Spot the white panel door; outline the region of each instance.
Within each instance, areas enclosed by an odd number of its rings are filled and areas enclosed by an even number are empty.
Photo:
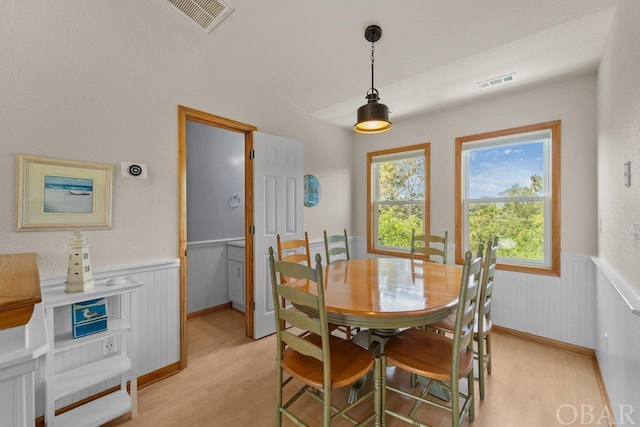
[[[254,132],[254,148],[255,154],[253,162],[254,172],[254,223],[255,227],[254,244],[254,339],[260,338],[275,332],[274,310],[267,251],[271,245],[277,253],[276,235],[280,234],[282,239],[303,238],[304,234],[303,207],[303,146],[301,142],[267,134]]]

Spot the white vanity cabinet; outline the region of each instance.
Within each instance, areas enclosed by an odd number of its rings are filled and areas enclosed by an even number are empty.
[[[136,331],[138,306],[137,297],[141,283],[128,278],[115,281],[96,281],[95,287],[85,292],[66,293],[63,285],[42,288],[42,297],[45,313],[48,339],[50,346],[45,359],[45,422],[47,427],[62,426],[99,426],[130,411],[133,419],[137,414]],[[73,339],[71,304],[105,298],[107,305],[107,330]],[[56,416],[56,408],[69,406],[68,400],[75,400],[74,394],[90,389],[90,394],[94,394],[92,387],[108,387],[111,382],[117,390]],[[127,394],[127,381],[131,383]]]
[[[228,288],[228,295],[233,307],[240,311],[245,312],[245,241],[234,241],[227,244],[228,255],[227,266]]]

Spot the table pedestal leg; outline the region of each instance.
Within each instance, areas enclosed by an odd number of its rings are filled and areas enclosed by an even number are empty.
[[[348,403],[350,404],[356,401],[359,391],[365,387],[368,383],[368,380],[370,376],[370,372],[353,384],[350,390],[348,399]],[[367,349],[374,355],[374,358],[379,359],[381,354],[381,346],[380,342],[376,341],[371,341]],[[361,331],[358,335],[363,333],[368,331]],[[375,378],[375,371],[374,376]]]

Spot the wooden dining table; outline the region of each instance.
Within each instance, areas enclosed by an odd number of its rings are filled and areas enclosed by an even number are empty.
[[[353,327],[367,328],[368,340],[374,345],[369,347],[377,359],[380,355],[380,346],[384,339],[396,333],[399,328],[427,325],[448,316],[457,305],[462,273],[462,267],[419,260],[411,260],[407,258],[365,258],[340,261],[323,267],[323,273],[328,323]],[[308,287],[309,282],[305,280],[287,281],[291,286]],[[376,405],[379,411],[383,412],[384,400],[377,394]],[[374,376],[378,386],[383,373],[377,367]],[[358,391],[358,386],[352,390],[351,401]],[[375,424],[380,426],[381,420],[377,419]],[[310,292],[317,292],[311,287]]]
[[[328,319],[330,323],[354,327],[370,328],[381,331],[429,324],[446,317],[457,304],[462,271],[462,267],[404,258],[365,258],[341,261],[324,266],[325,298]]]

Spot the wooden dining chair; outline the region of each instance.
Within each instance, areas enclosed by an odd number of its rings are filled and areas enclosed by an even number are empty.
[[[498,235],[487,241],[487,248],[484,257],[484,262],[481,281],[479,301],[474,332],[474,339],[477,344],[477,348],[474,353],[478,364],[479,395],[481,400],[485,398],[485,371],[490,375],[492,370],[491,355],[491,338],[492,324],[490,316],[494,279],[497,261],[498,239]],[[453,333],[455,325],[455,312],[444,319],[435,323],[429,325],[429,327],[443,333]]]
[[[325,254],[326,256],[325,261],[329,264],[340,261],[348,260],[350,259],[348,243],[347,230],[344,229],[343,234],[331,235],[327,234],[326,230],[323,231],[324,238]],[[348,326],[337,326],[331,325],[334,330],[338,330],[345,334],[346,339],[350,340],[354,332],[358,332],[360,328],[353,329]]]
[[[305,230],[304,239],[291,239],[283,242],[279,234],[276,236],[278,255],[279,261],[301,264],[311,268],[311,256],[309,246],[309,241],[308,234]],[[350,340],[351,335],[350,328],[338,325],[330,324],[330,330],[340,330],[345,333]],[[284,282],[285,278],[285,274],[280,274],[280,281]],[[285,304],[284,300],[280,303]]]
[[[292,239],[284,241],[281,240],[280,234],[277,234],[276,239],[277,244],[278,260],[285,262],[300,263],[306,265],[307,267],[311,267],[311,258],[309,244],[308,233],[305,231],[303,239]]]
[[[412,230],[410,253],[411,259],[419,259],[431,261],[435,261],[431,256],[437,256],[442,264],[447,264],[448,231],[445,231],[444,235],[442,236],[430,234],[418,235],[415,234],[415,230]]]
[[[361,421],[348,414],[352,408],[374,395],[376,388],[364,393],[357,400],[339,407],[332,401],[332,391],[339,388],[350,386],[371,371],[379,359],[374,360],[372,353],[353,343],[330,334],[327,317],[321,256],[317,253],[315,269],[295,263],[275,261],[273,248],[269,247],[270,274],[275,312],[277,344],[277,361],[276,426],[281,426],[283,414],[300,427],[307,425],[300,416],[293,413],[291,405],[303,395],[323,402],[323,426],[328,426],[339,417],[344,417],[356,425],[363,425],[372,421],[377,415],[374,404],[374,412],[365,416]],[[289,278],[305,280],[306,285],[291,286],[281,283],[276,279],[280,273]],[[288,384],[298,390],[284,403],[284,390]],[[295,329],[308,330],[310,334],[300,336],[295,333]],[[291,330],[282,327],[286,323],[296,328]],[[290,303],[284,306],[279,303],[283,299]],[[285,372],[288,376],[285,380]]]
[[[482,257],[475,257],[467,250],[463,267],[453,338],[426,329],[408,328],[390,338],[385,345],[382,360],[382,368],[384,373],[387,364],[417,375],[427,381],[425,386],[418,394],[389,384],[384,376],[382,380],[384,392],[390,391],[415,401],[409,413],[402,413],[385,405],[383,413],[416,426],[427,426],[416,415],[420,403],[434,406],[451,412],[452,426],[458,427],[466,411],[470,422],[474,417],[473,340],[473,330],[478,302],[482,261]],[[451,397],[448,405],[429,398],[429,391],[437,384],[447,390]],[[462,392],[459,387],[460,380],[466,377],[467,393]],[[387,399],[383,394],[382,401],[386,403]],[[460,397],[464,402],[460,406]]]
[[[331,235],[327,234],[326,230],[323,230],[325,251],[326,256],[325,260],[327,264],[330,264],[337,261],[348,260],[350,259],[348,243],[347,231],[345,228],[343,234]]]
[[[476,328],[474,331],[474,338],[477,343],[477,356],[479,372],[478,371],[480,398],[484,400],[485,392],[485,370],[490,375],[492,371],[491,350],[491,337],[492,327],[491,314],[492,296],[494,284],[494,280],[497,262],[498,236],[487,242],[488,247],[485,257],[485,266],[483,270],[482,284],[480,292],[480,303],[478,309]]]

